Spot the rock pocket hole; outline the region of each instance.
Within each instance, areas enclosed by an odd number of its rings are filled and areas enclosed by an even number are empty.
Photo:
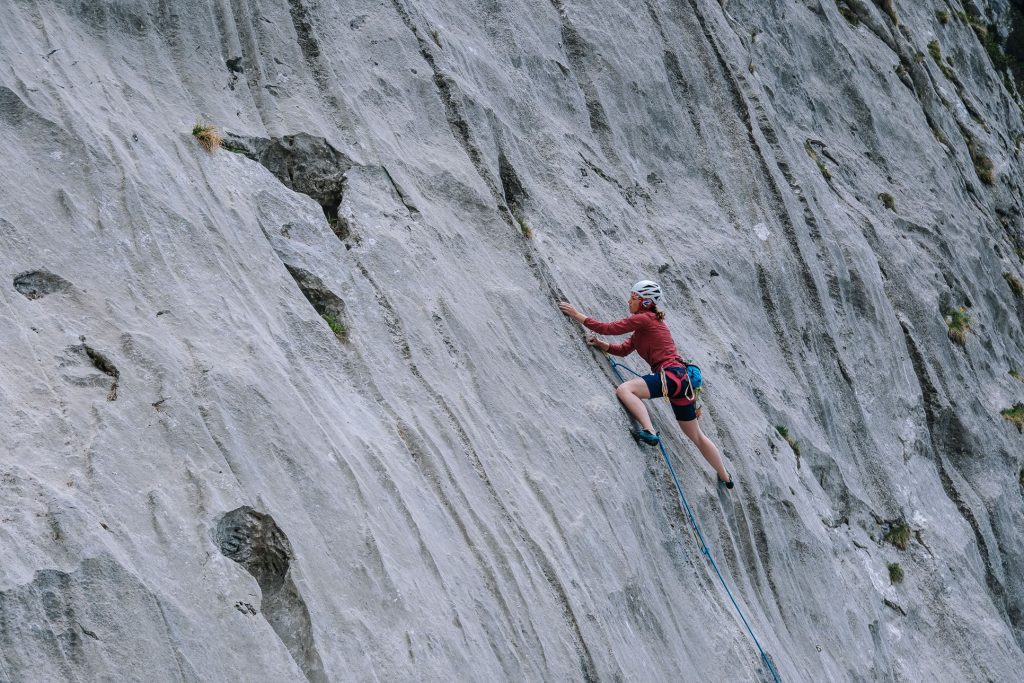
[[[341,240],[347,238],[349,233],[347,221],[339,215],[339,209],[345,190],[345,174],[355,164],[348,156],[331,145],[326,139],[304,133],[276,138],[261,138],[226,135],[226,148],[246,156],[264,166],[283,184],[294,191],[308,195],[320,204],[328,223]]]
[[[260,588],[262,596],[260,611],[311,683],[327,683],[321,658],[315,644],[309,611],[290,574],[290,569],[294,556],[287,537],[270,515],[261,513],[248,506],[243,506],[227,513],[221,517],[213,531],[213,539],[224,556],[240,564],[256,581]]]
[[[59,276],[44,270],[37,270],[18,274],[13,281],[13,285],[16,290],[30,300],[38,299],[53,293],[70,290],[71,286],[69,282]]]
[[[305,270],[285,263],[285,266],[296,282],[303,294],[339,340],[347,343],[349,333],[345,318],[345,308],[343,300],[331,291],[319,278]]]

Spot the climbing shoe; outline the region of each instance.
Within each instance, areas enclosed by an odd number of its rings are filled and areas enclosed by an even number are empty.
[[[633,429],[631,432],[634,438],[643,443],[649,445],[656,445],[660,443],[660,436],[644,429]]]
[[[718,487],[724,487],[731,490],[734,486],[734,480],[731,474],[728,476],[730,477],[728,481],[721,479],[716,472],[716,476],[718,483]]]

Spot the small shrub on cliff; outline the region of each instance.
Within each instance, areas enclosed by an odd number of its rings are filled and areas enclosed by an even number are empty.
[[[800,463],[800,448],[799,443],[795,438],[791,436],[787,427],[783,425],[776,425],[776,429],[780,436],[789,444],[795,455],[797,460],[797,466],[799,469]]]
[[[900,563],[889,563],[887,566],[891,584],[898,584],[902,582],[904,578],[904,573]]]
[[[965,346],[968,332],[971,328],[971,317],[962,306],[958,309],[951,309],[946,312],[945,319],[948,329],[948,335],[950,339],[961,346]]]
[[[1004,278],[1017,298],[1024,298],[1024,283],[1010,272],[1004,272],[1003,275]]]
[[[831,182],[832,178],[832,175],[824,162],[819,156],[817,152],[812,145],[810,140],[805,140],[805,150],[809,157],[816,162],[820,172],[827,182]]]
[[[901,550],[906,550],[911,538],[911,531],[909,526],[905,522],[901,521],[891,527],[884,536],[883,540],[890,543]]]
[[[207,124],[197,122],[192,129],[192,134],[206,151],[212,153],[218,150],[223,142],[223,138],[214,126]]]
[[[928,52],[936,63],[941,65],[942,63],[941,47],[937,39],[932,39],[927,46]]]
[[[531,239],[533,235],[533,232],[531,228],[524,218],[520,216],[516,216],[516,220],[520,228],[522,234],[526,239]]]
[[[943,25],[948,24],[950,16],[948,11],[942,10],[936,11],[936,16],[939,22]]]
[[[893,197],[890,193],[882,192],[878,196],[881,201],[886,208],[892,211],[895,211],[895,202]]]
[[[1008,373],[1011,377],[1021,382],[1024,382],[1024,375],[1019,371],[1015,368],[1011,368]]]
[[[347,327],[334,316],[328,313],[323,313],[321,316],[338,339],[344,341],[347,339],[348,333]]]
[[[1003,410],[999,413],[1016,426],[1021,433],[1024,433],[1024,403],[1019,402],[1011,407]]]

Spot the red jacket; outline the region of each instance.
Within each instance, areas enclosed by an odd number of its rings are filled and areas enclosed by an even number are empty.
[[[610,335],[620,335],[630,331],[634,333],[626,340],[619,344],[610,345],[608,353],[618,356],[626,356],[635,350],[646,361],[650,364],[652,371],[656,373],[665,367],[684,366],[667,325],[652,311],[644,311],[614,322],[601,322],[589,317],[583,321],[583,325],[599,334]]]

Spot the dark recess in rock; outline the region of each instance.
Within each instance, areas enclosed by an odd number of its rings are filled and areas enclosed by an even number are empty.
[[[524,203],[528,196],[515,170],[503,152],[499,152],[498,162],[499,166],[499,176],[503,194],[506,204],[513,215],[520,217]]]
[[[287,264],[284,265],[295,280],[303,294],[314,308],[325,320],[341,341],[347,341],[347,326],[345,322],[345,308],[344,301],[330,290],[320,278],[301,268]]]
[[[71,289],[71,284],[59,276],[44,270],[23,272],[14,278],[13,284],[16,290],[30,300],[38,299],[50,294]]]
[[[223,514],[212,533],[213,539],[224,556],[238,563],[250,573],[259,585],[262,595],[260,611],[311,683],[326,683],[327,679],[313,636],[313,629],[308,609],[291,576],[290,569],[294,555],[287,537],[270,515],[260,513],[247,505]],[[244,613],[252,608],[245,603],[235,603],[235,608]]]
[[[320,204],[328,221],[341,238],[347,237],[347,225],[339,226],[338,209],[343,198],[346,172],[354,165],[352,159],[334,147],[323,138],[303,133],[270,139],[238,136],[228,133],[225,137],[225,147],[244,155],[264,166],[289,189],[309,196]]]

